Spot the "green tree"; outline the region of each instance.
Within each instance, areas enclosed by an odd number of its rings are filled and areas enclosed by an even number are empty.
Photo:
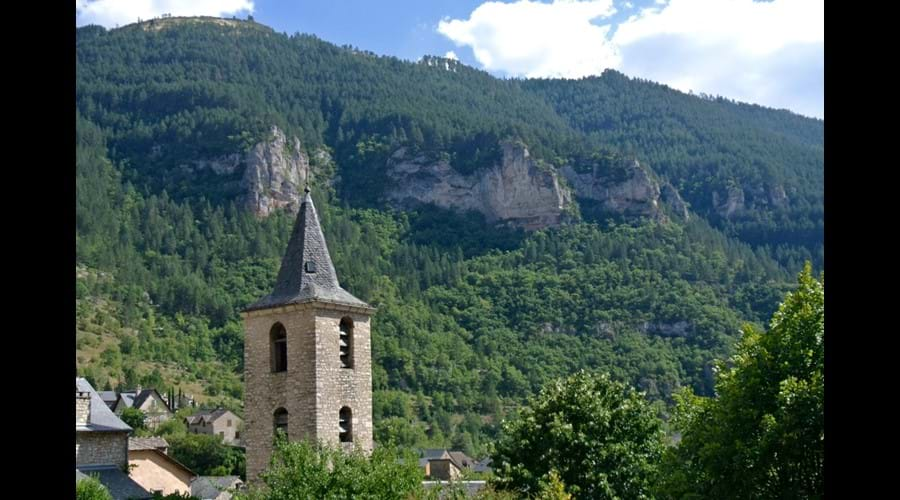
[[[112,496],[104,486],[94,477],[90,477],[76,482],[76,500],[112,500]]]
[[[123,410],[120,416],[121,420],[134,429],[135,431],[145,429],[145,415],[143,411],[138,408],[130,407]]]
[[[153,494],[152,500],[199,500],[198,497],[193,496],[187,493],[172,493],[165,495],[157,492]]]
[[[238,475],[245,478],[245,453],[240,449],[223,444],[221,437],[216,435],[194,434],[185,433],[166,436],[170,445],[169,450],[170,455],[199,475]]]
[[[675,425],[683,433],[679,445],[667,453],[664,477],[668,479],[661,483],[660,496],[680,498],[690,495],[711,498],[822,498],[824,490],[824,275],[820,281],[813,277],[811,267],[808,262],[799,276],[797,290],[788,294],[771,321],[769,332],[762,332],[747,325],[729,368],[720,367],[716,383],[717,398],[699,398],[686,390],[679,394]]]
[[[261,476],[266,490],[253,490],[235,498],[277,500],[367,498],[400,498],[421,497],[424,492],[421,482],[423,478],[416,456],[410,453],[399,455],[395,449],[385,446],[377,447],[369,456],[359,450],[348,453],[325,445],[316,446],[307,442],[290,442],[279,436],[276,441],[270,466]]]
[[[545,387],[514,420],[504,422],[502,438],[497,442],[494,457],[496,481],[499,488],[518,490],[525,495],[552,488],[551,468],[574,498],[648,498],[649,490],[655,479],[657,464],[663,450],[661,423],[644,397],[625,384],[611,380],[609,375],[581,371],[569,377],[557,380]]]
[[[541,488],[536,496],[536,499],[541,500],[571,500],[572,495],[566,492],[565,485],[560,478],[557,472],[551,469],[545,480],[540,481]]]

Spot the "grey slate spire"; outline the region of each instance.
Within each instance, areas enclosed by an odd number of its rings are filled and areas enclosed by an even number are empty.
[[[305,193],[291,237],[279,271],[274,289],[270,294],[248,307],[245,311],[249,311],[314,301],[320,301],[360,307],[371,307],[340,287],[336,274],[309,190],[307,185]]]

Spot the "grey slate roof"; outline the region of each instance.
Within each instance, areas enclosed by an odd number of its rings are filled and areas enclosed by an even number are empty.
[[[91,393],[91,401],[90,412],[87,425],[76,425],[76,431],[125,432],[133,430],[113,413],[85,378],[76,378],[76,387],[78,391]]]
[[[191,495],[202,500],[217,499],[222,491],[235,488],[237,484],[243,484],[239,476],[198,476],[191,484]]]
[[[118,394],[114,391],[100,391],[99,394],[102,400],[111,408],[113,408],[118,398]]]
[[[148,389],[143,389],[139,392],[135,390],[124,391],[119,394],[125,404],[126,407],[135,407],[140,408],[145,403],[147,399],[151,397],[155,394],[162,400],[161,396],[153,387]],[[168,410],[167,406],[165,410]]]
[[[148,437],[144,438],[134,437],[130,437],[128,441],[128,450],[131,451],[147,450],[164,448],[168,448],[169,445],[165,439],[161,437]]]
[[[122,500],[133,499],[142,500],[152,498],[152,495],[130,478],[127,474],[117,467],[111,466],[93,467],[83,466],[76,469],[76,483],[84,479],[88,476],[96,476],[100,482],[109,492],[114,500]]]
[[[452,458],[449,452],[445,449],[423,449],[418,463],[420,467],[424,467],[430,460],[448,459],[452,461]]]
[[[319,301],[359,307],[372,307],[340,287],[312,199],[307,188],[286,252],[283,258],[274,289],[271,293],[245,309],[247,311],[272,308],[292,304]],[[314,272],[307,272],[307,262],[314,266]]]
[[[491,467],[492,459],[489,457],[480,462],[476,462],[473,468],[473,472],[491,472],[492,468]]]
[[[230,411],[226,409],[219,408],[214,410],[202,410],[185,418],[189,425],[200,424],[203,420],[210,424]],[[232,413],[231,414],[240,421],[241,419]]]
[[[473,467],[476,461],[471,458],[467,456],[464,452],[460,451],[448,451],[449,455],[459,468],[466,467]]]

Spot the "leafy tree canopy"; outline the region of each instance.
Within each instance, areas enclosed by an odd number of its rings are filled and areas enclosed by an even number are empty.
[[[318,446],[304,441],[290,442],[280,436],[276,440],[270,467],[261,475],[264,489],[252,490],[235,498],[246,500],[264,499],[270,500],[333,499],[362,498],[367,499],[422,498],[424,491],[421,483],[423,476],[416,456],[410,453],[399,455],[395,448],[379,446],[368,456],[360,450],[348,453],[325,445]]]
[[[768,333],[747,326],[728,369],[723,364],[717,377],[715,398],[696,397],[687,389],[678,395],[676,426],[684,433],[681,442],[667,457],[668,481],[663,483],[663,495],[673,499],[695,494],[707,498],[821,498],[824,493],[824,276],[817,281],[808,264],[799,276],[797,291],[788,294],[771,321]]]
[[[138,408],[130,407],[124,409],[120,415],[121,420],[134,429],[135,431],[145,429],[145,418],[146,416],[143,411]]]
[[[89,477],[76,483],[76,500],[113,500],[111,495],[107,489],[94,477]]]
[[[582,371],[565,379],[557,380],[544,388],[515,419],[504,423],[494,456],[496,482],[502,488],[519,490],[523,495],[543,490],[561,480],[565,489],[576,498],[647,498],[655,478],[657,463],[663,451],[661,424],[653,409],[643,396],[624,384],[612,380],[609,375]],[[549,489],[560,490],[558,485]]]

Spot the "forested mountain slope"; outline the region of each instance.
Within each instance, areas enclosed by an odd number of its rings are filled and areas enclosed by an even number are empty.
[[[478,454],[500,418],[550,378],[582,368],[601,368],[645,391],[664,408],[673,389],[686,385],[709,394],[711,361],[727,354],[743,321],[760,324],[770,317],[802,258],[822,264],[822,123],[779,111],[699,98],[613,73],[580,81],[505,81],[442,58],[412,63],[332,45],[307,35],[284,36],[250,21],[170,18],[108,30],[93,26],[77,29],[76,146],[77,345],[79,370],[98,387],[136,384],[191,387],[206,401],[240,409],[243,331],[237,312],[270,290],[293,223],[293,214],[279,208],[260,216],[240,202],[250,164],[273,179],[272,165],[289,163],[311,182],[341,286],[378,307],[373,326],[376,438],[412,445],[459,446]],[[403,149],[462,175],[476,176],[502,161],[502,142],[510,140],[526,144],[534,160],[528,168],[554,176],[565,164],[578,171],[606,168],[609,158],[638,158],[649,180],[671,183],[690,204],[692,217],[624,218],[592,210],[579,193],[563,224],[533,231],[487,221],[481,213],[421,204],[404,210],[385,202],[384,191],[394,189],[385,172]],[[737,187],[744,191],[742,208],[720,214]],[[269,146],[275,126],[287,139]]]

